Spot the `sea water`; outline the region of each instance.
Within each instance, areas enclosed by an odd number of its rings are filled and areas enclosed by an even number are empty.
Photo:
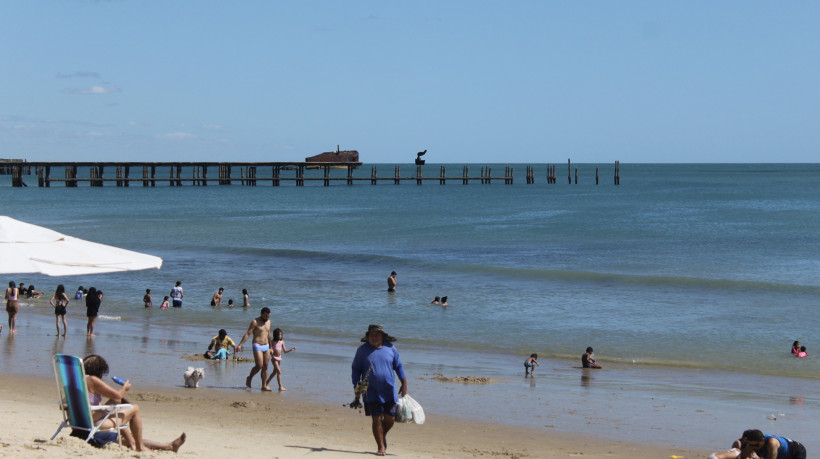
[[[536,351],[555,385],[565,378],[584,395],[584,380],[577,384],[579,357],[589,345],[610,374],[586,375],[600,387],[628,385],[637,397],[644,384],[663,389],[664,397],[703,391],[724,402],[730,384],[748,405],[767,397],[766,380],[774,386],[771,392],[788,407],[797,398],[809,417],[820,411],[820,359],[812,358],[820,319],[820,234],[820,164],[621,164],[620,186],[613,185],[611,165],[601,166],[601,184],[595,185],[595,165],[580,164],[578,185],[559,176],[557,184],[547,184],[545,165],[536,166],[536,184],[525,184],[522,165],[514,165],[517,175],[514,185],[427,181],[423,184],[382,182],[377,185],[310,182],[304,187],[260,181],[257,187],[230,186],[132,187],[37,188],[32,175],[27,189],[11,188],[8,176],[0,177],[3,214],[78,237],[159,256],[165,261],[161,270],[60,278],[23,274],[6,277],[51,293],[59,282],[71,293],[79,284],[105,291],[98,331],[119,327],[137,349],[159,339],[170,353],[200,352],[220,327],[238,340],[263,305],[273,310],[272,325],[284,329],[287,342],[297,338],[315,357],[344,360],[370,323],[381,323],[399,342],[402,353],[427,372],[517,378],[525,357]],[[186,294],[182,311],[156,309],[178,279]],[[27,312],[51,313],[46,301],[24,303],[19,324],[25,328]],[[808,345],[809,359],[793,359],[788,352],[794,339]],[[226,289],[221,309],[209,306],[210,298],[220,286]],[[398,273],[398,292],[386,293],[386,278],[392,270]],[[146,288],[151,288],[155,309],[144,310],[141,299]],[[448,296],[448,307],[430,305],[434,296]],[[242,309],[242,288],[249,290],[251,309]],[[83,308],[72,302],[78,330]],[[437,176],[439,165],[427,165],[425,175]],[[773,401],[760,409],[777,410],[779,401]],[[448,170],[461,171],[462,165],[447,164]],[[367,165],[355,175],[369,177]],[[625,396],[624,408],[635,401]],[[225,307],[232,298],[237,308]]]

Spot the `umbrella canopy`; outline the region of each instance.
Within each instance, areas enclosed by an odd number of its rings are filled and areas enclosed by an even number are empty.
[[[50,276],[66,276],[149,269],[159,269],[163,263],[161,258],[76,238],[39,226],[27,223],[5,216],[0,216],[0,274],[38,273]]]

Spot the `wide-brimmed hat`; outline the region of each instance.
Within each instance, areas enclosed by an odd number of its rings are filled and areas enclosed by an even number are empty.
[[[374,331],[383,332],[383,342],[393,342],[397,339],[389,335],[385,332],[383,326],[380,324],[370,324],[367,331],[364,336],[361,340],[361,342],[367,342],[369,334]]]

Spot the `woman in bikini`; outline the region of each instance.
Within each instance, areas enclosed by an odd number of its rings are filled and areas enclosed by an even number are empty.
[[[60,322],[62,319],[63,329],[62,337],[66,335],[67,325],[66,317],[67,307],[69,300],[65,292],[64,284],[59,284],[54,294],[49,301],[54,309],[56,323],[57,335],[60,335]]]

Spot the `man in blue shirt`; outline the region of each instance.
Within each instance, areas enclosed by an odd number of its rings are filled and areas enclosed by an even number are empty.
[[[400,393],[404,397],[407,393],[407,381],[397,349],[391,344],[396,339],[384,332],[382,325],[370,324],[366,335],[361,341],[365,343],[358,348],[352,365],[352,381],[357,402],[361,393],[356,391],[356,387],[361,380],[366,380],[367,389],[364,393],[364,400],[365,414],[372,417],[372,430],[378,449],[377,455],[382,456],[386,455],[386,436],[394,423],[394,409],[397,399],[394,384],[395,380],[394,371],[401,381]]]

